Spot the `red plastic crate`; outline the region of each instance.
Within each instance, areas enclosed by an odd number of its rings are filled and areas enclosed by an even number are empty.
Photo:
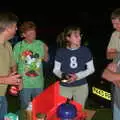
[[[59,120],[59,118],[57,118],[56,113],[57,107],[61,104],[66,102],[67,98],[62,96],[61,97],[59,93],[60,89],[59,91],[60,87],[59,82],[55,82],[55,83],[51,85],[47,88],[40,94],[34,98],[32,102],[33,106],[33,111],[32,109],[33,116],[33,120],[36,120],[36,115],[38,112],[43,113],[45,113],[47,116],[47,120]],[[74,101],[71,101],[71,103],[75,105],[77,109],[79,115],[80,114],[82,113],[82,105]]]

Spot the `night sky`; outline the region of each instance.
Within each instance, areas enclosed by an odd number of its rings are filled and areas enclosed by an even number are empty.
[[[104,56],[105,54],[106,47],[109,41],[110,36],[113,30],[110,18],[111,12],[116,8],[105,8],[101,10],[100,8],[94,9],[81,9],[81,7],[79,6],[69,6],[69,3],[68,5],[63,7],[62,5],[58,6],[59,4],[60,3],[50,6],[52,5],[47,2],[46,4],[41,4],[37,2],[29,2],[31,1],[25,3],[21,1],[22,2],[12,2],[10,1],[6,3],[0,5],[0,11],[11,11],[15,13],[19,18],[19,23],[24,22],[22,21],[30,20],[34,21],[37,25],[39,33],[40,38],[49,43],[54,43],[54,42],[56,39],[56,37],[63,29],[65,27],[68,25],[76,25],[81,27],[84,34],[84,39],[83,41],[87,40],[89,43],[90,48],[94,55],[100,56]]]
[[[112,30],[113,32],[112,25],[110,19],[111,12],[115,9],[115,7],[107,8],[96,7],[96,8],[91,7],[91,10],[90,8],[86,9],[87,8],[82,9],[82,5],[84,6],[85,4],[80,4],[68,2],[70,3],[66,4],[58,1],[53,3],[55,4],[54,6],[52,2],[44,1],[44,3],[40,3],[40,1],[15,1],[16,2],[8,1],[2,1],[2,3],[0,5],[0,11],[11,11],[15,13],[19,18],[19,23],[24,22],[22,21],[30,20],[34,21],[37,25],[39,32],[39,36],[46,41],[48,41],[50,43],[55,41],[56,37],[56,35],[60,33],[63,29],[65,27],[68,25],[76,25],[81,27],[84,34],[84,39],[88,41],[89,41],[92,51],[95,52],[96,55],[101,54],[103,54],[105,48],[108,43]],[[102,51],[101,49],[102,47]],[[97,53],[96,51],[97,49]]]
[[[46,4],[30,1],[25,3],[21,1],[21,2],[15,1],[17,2],[12,2],[10,1],[0,5],[0,11],[11,11],[15,13],[19,18],[19,23],[24,22],[22,21],[30,20],[34,21],[37,25],[39,33],[40,39],[42,39],[45,41],[49,44],[51,44],[55,42],[57,36],[63,29],[65,27],[68,25],[76,25],[81,27],[84,34],[84,37],[83,35],[84,40],[83,41],[87,40],[89,43],[90,48],[94,55],[98,56],[104,56],[105,54],[106,47],[109,41],[110,36],[113,30],[110,18],[111,12],[116,8],[114,7],[101,9],[101,7],[99,8],[93,9],[95,8],[89,9],[91,8],[85,9],[81,9],[81,6],[74,6],[68,4],[67,6],[60,4],[59,3],[51,6],[47,1]]]

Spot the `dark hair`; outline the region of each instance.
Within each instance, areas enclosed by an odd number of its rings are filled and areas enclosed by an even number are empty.
[[[57,37],[57,41],[56,39],[58,47],[66,47],[67,43],[66,37],[69,36],[70,36],[73,31],[80,31],[80,28],[75,26],[66,26],[68,27],[64,28],[64,31],[60,33]]]
[[[120,19],[120,8],[118,8],[114,10],[111,15],[111,19],[116,19],[116,18]]]
[[[65,37],[70,36],[73,31],[80,31],[80,28],[75,26],[69,26],[65,28],[64,31],[64,38],[67,38]]]
[[[8,27],[13,24],[18,22],[18,18],[14,13],[10,12],[1,12],[0,15],[0,32],[3,32],[6,28],[7,27]]]

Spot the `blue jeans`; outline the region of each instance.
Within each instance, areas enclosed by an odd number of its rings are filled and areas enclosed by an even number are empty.
[[[27,108],[29,103],[31,100],[32,99],[36,96],[40,94],[42,91],[42,89],[40,88],[26,88],[22,89],[22,91],[20,93],[20,99],[21,105],[21,109],[26,109]]]
[[[120,108],[118,108],[116,104],[114,104],[113,109],[113,120],[120,120]]]
[[[4,115],[7,114],[7,108],[8,106],[7,101],[5,96],[0,96],[0,120],[4,120]]]

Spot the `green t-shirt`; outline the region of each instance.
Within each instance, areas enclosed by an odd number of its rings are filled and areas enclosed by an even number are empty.
[[[23,84],[23,88],[43,88],[44,86],[43,70],[42,59],[44,55],[44,44],[43,42],[39,40],[35,40],[31,43],[27,43],[27,42],[23,40],[23,41],[20,42],[16,44],[13,50],[13,52],[14,58],[18,66],[18,73],[22,75]]]

